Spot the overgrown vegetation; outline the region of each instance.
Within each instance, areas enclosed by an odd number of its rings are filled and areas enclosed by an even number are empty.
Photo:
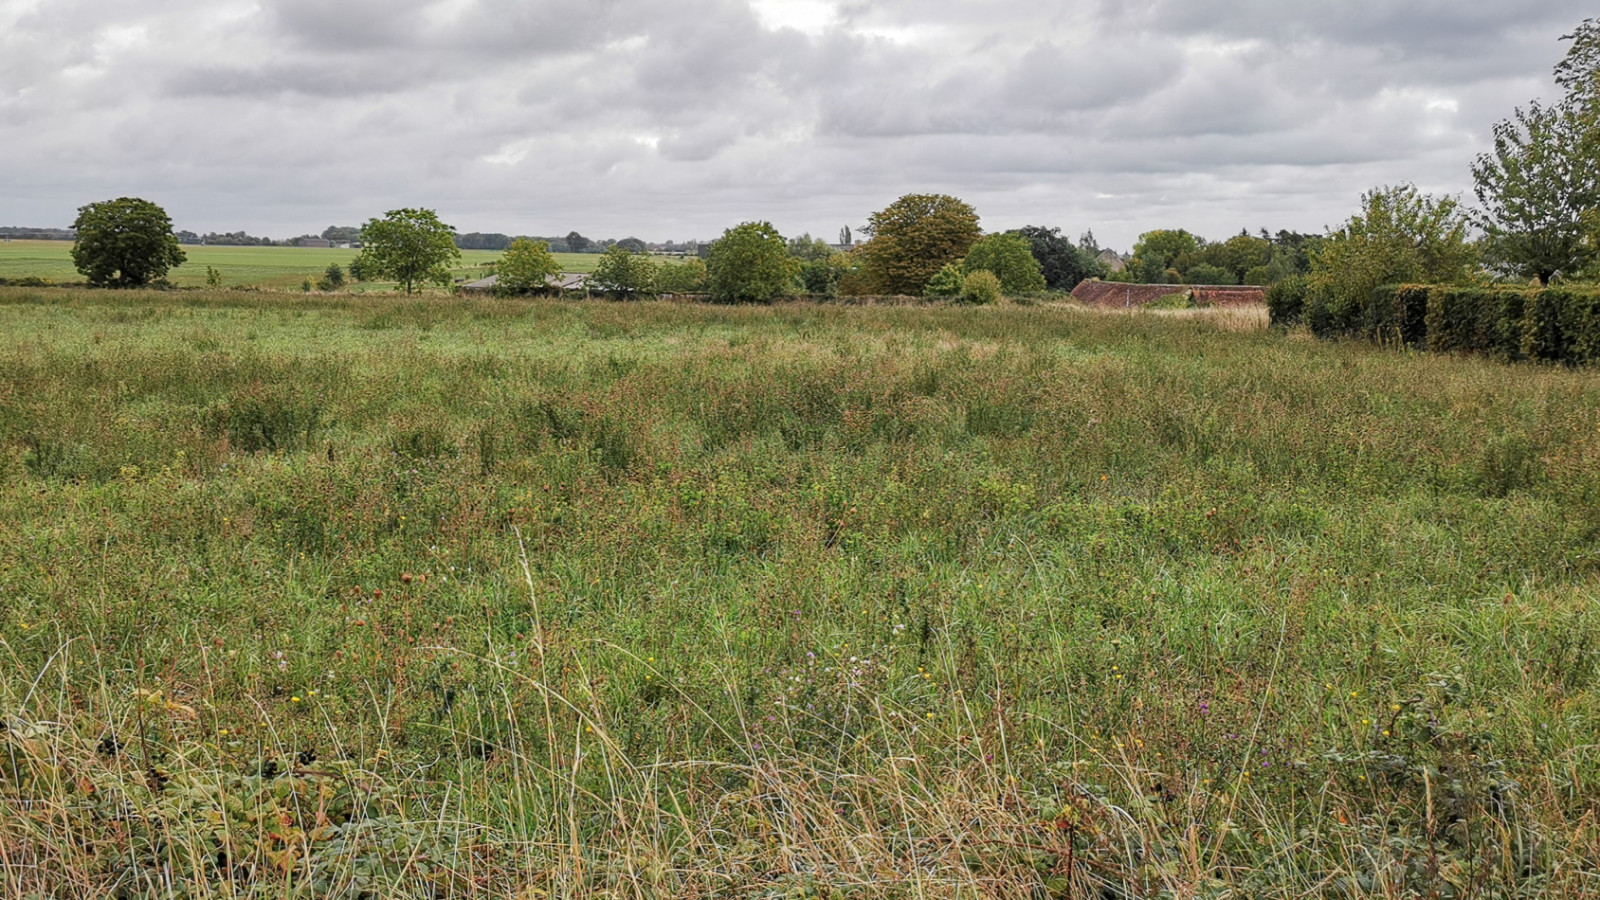
[[[1589,371],[1403,353],[1268,332],[1219,332],[1203,314],[1104,315],[1051,307],[710,306],[195,292],[0,291],[0,652],[0,881],[7,896],[238,897],[1518,897],[1591,898],[1600,887],[1599,615],[1600,377]]]

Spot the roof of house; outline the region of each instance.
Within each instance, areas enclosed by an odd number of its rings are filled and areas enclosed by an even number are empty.
[[[1176,285],[1167,284],[1153,285],[1088,280],[1080,283],[1072,292],[1073,298],[1085,304],[1101,306],[1142,306],[1173,294],[1188,294],[1200,306],[1233,306],[1265,303],[1265,289],[1258,286]]]
[[[547,280],[547,285],[552,288],[562,290],[580,290],[586,287],[590,275],[582,273],[562,273],[553,280]],[[461,289],[472,291],[488,291],[493,289],[498,282],[498,275],[491,275],[487,277],[460,285]]]

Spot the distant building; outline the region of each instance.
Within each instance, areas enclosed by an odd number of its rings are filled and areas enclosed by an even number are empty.
[[[1197,306],[1240,306],[1265,304],[1265,289],[1258,286],[1211,286],[1203,285],[1137,284],[1103,281],[1092,279],[1081,283],[1072,290],[1072,297],[1082,303],[1095,306],[1131,308],[1143,306],[1173,295],[1183,295]]]
[[[1118,254],[1114,251],[1108,249],[1101,252],[1097,258],[1100,263],[1104,265],[1109,272],[1120,272],[1126,270],[1126,261]]]
[[[333,247],[333,243],[327,239],[319,238],[303,238],[298,241],[298,246],[312,248],[329,248]]]
[[[551,279],[547,279],[547,286],[552,291],[558,292],[586,290],[589,275],[580,273],[563,273]],[[498,283],[498,275],[490,275],[488,277],[459,285],[462,290],[472,292],[491,292]]]

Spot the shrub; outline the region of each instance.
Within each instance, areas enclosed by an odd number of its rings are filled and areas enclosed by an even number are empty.
[[[1426,286],[1407,285],[1397,288],[1395,298],[1395,321],[1394,326],[1398,331],[1401,341],[1407,346],[1421,346],[1426,336],[1426,311],[1430,289]]]
[[[1508,359],[1522,359],[1522,323],[1526,301],[1526,292],[1516,289],[1457,288],[1440,286],[1429,289],[1425,319],[1425,343],[1429,350],[1481,352]]]
[[[1286,328],[1300,323],[1303,316],[1308,283],[1304,275],[1293,275],[1279,281],[1268,289],[1265,297],[1271,325],[1280,328]]]
[[[697,258],[690,258],[677,265],[669,264],[658,266],[656,274],[656,288],[665,293],[701,293],[707,290],[707,268],[705,262]]]
[[[318,290],[326,292],[336,291],[345,285],[345,274],[342,268],[336,263],[332,263],[326,269],[323,278],[319,280],[317,286]],[[211,270],[208,266],[208,284]]]
[[[986,270],[980,270],[966,275],[962,282],[960,301],[967,304],[982,305],[997,303],[1003,298],[1003,294],[1000,279],[993,273]]]
[[[930,281],[924,292],[927,297],[955,297],[961,293],[964,277],[962,267],[957,263],[951,263],[943,267]]]
[[[1579,364],[1600,362],[1600,291],[1557,287],[1534,292],[1527,298],[1522,323],[1522,338],[1520,350],[1528,358]]]

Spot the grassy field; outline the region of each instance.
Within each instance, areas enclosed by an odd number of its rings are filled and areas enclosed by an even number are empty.
[[[298,290],[308,278],[315,285],[331,263],[346,267],[359,251],[315,248],[273,247],[184,246],[188,262],[169,273],[169,280],[182,287],[204,287],[208,266],[219,270],[226,286],[247,286],[281,290]],[[17,279],[32,276],[59,282],[83,281],[70,259],[71,242],[62,241],[0,241],[0,278]],[[483,267],[501,256],[497,251],[465,250],[455,276],[471,280],[487,274]],[[600,258],[598,254],[553,254],[566,272],[592,272]],[[351,283],[345,289],[352,292],[391,291],[392,283]]]
[[[1600,374],[1308,341],[1208,315],[1102,314],[1063,308],[762,308],[196,292],[157,294],[0,288],[0,894],[57,897],[1463,898],[1600,897]]]

